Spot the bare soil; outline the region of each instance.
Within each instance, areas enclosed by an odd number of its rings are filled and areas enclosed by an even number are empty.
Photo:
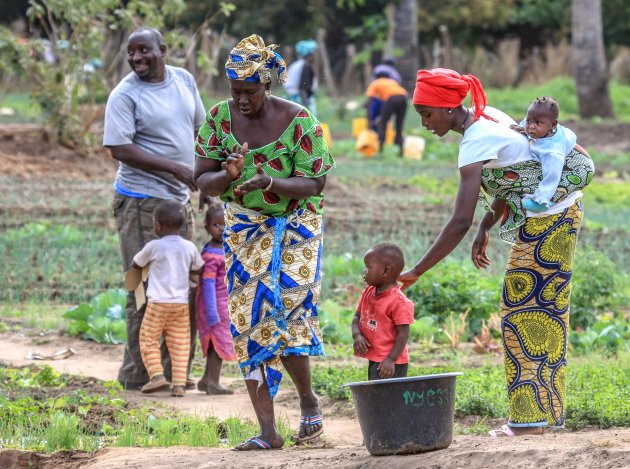
[[[449,449],[409,456],[371,457],[363,445],[360,427],[352,408],[322,399],[326,431],[324,437],[311,446],[286,448],[261,454],[257,452],[242,453],[224,449],[170,447],[150,449],[134,448],[109,448],[90,453],[72,451],[45,455],[32,452],[0,449],[0,468],[146,468],[195,468],[228,467],[283,468],[306,467],[367,468],[492,468],[497,467],[530,468],[630,468],[630,428],[590,429],[578,432],[558,431],[544,436],[494,439],[488,436],[456,435]],[[0,126],[0,175],[17,180],[23,185],[26,197],[40,190],[53,197],[56,186],[47,182],[58,177],[95,188],[93,198],[104,197],[110,189],[117,166],[105,151],[99,148],[86,152],[51,144],[44,129],[38,126],[6,126]],[[94,392],[101,385],[100,380],[115,380],[123,351],[122,346],[107,346],[54,334],[39,338],[15,332],[0,334],[0,362],[18,366],[34,363],[25,359],[29,352],[51,353],[70,346],[77,354],[65,360],[36,362],[49,364],[59,371],[84,376],[74,384]],[[188,392],[185,398],[176,400],[165,394],[148,397],[128,390],[124,396],[133,403],[142,403],[149,399],[173,406],[185,412],[222,418],[233,416],[255,419],[246,391],[238,378],[226,378],[224,382],[236,390],[232,396],[207,396],[196,391]],[[605,153],[630,152],[630,124],[594,124],[566,123],[576,132],[582,145]],[[361,207],[361,198],[331,177],[328,188],[328,204],[329,230],[333,222],[343,229],[344,211]],[[276,400],[277,414],[297,423],[300,414],[297,397],[289,384],[285,382]],[[0,207],[0,227],[5,228],[28,216],[28,206],[4,203]],[[67,208],[66,218],[90,215],[94,209],[86,206]],[[41,214],[41,206],[33,206],[33,213]]]
[[[156,469],[185,468],[296,468],[327,467],[350,468],[480,468],[503,467],[526,468],[630,468],[630,428],[592,429],[578,432],[558,431],[547,435],[505,439],[493,439],[487,436],[456,435],[450,447],[443,450],[415,455],[379,457],[371,457],[362,443],[361,431],[354,410],[323,398],[322,403],[325,416],[326,435],[309,446],[270,451],[263,456],[256,452],[242,453],[224,449],[175,447],[146,449],[140,448],[109,448],[92,453],[68,451],[47,455],[28,451],[0,450],[0,468],[98,468],[105,469],[150,467]],[[72,380],[70,384],[94,392],[102,391],[101,381],[115,378],[124,347],[98,344],[52,333],[38,337],[16,332],[0,334],[0,362],[17,366],[46,363],[61,372],[74,373],[85,377]],[[241,418],[255,418],[242,382],[236,378],[224,378],[223,382],[236,390],[232,396],[207,396],[196,391],[189,391],[183,399],[170,398],[166,393],[148,397],[137,392],[128,391],[124,394],[131,406],[143,404],[147,401],[158,402],[195,415],[214,415],[221,418],[237,415]],[[277,415],[296,423],[299,419],[298,400],[290,385],[285,383],[276,400]],[[77,354],[64,360],[30,361],[25,358],[30,351],[48,355],[70,346]],[[107,419],[107,409],[95,409],[95,417]],[[460,425],[465,426],[467,421],[459,421]]]

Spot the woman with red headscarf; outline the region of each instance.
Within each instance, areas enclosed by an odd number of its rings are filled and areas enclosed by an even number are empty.
[[[507,425],[491,432],[492,437],[543,433],[546,427],[563,427],[565,417],[566,387],[566,353],[572,271],[576,242],[582,219],[582,194],[579,190],[592,180],[593,166],[587,153],[578,145],[568,156],[561,184],[553,199],[556,204],[545,212],[527,213],[521,205],[522,196],[533,193],[542,177],[540,165],[530,154],[527,139],[510,128],[516,121],[497,109],[486,106],[487,100],[481,84],[476,77],[445,69],[419,70],[413,101],[424,127],[440,137],[451,131],[462,134],[458,161],[460,181],[454,212],[431,247],[412,269],[401,274],[399,278],[405,289],[451,252],[460,242],[471,227],[480,189],[495,198],[481,222],[472,249],[472,261],[477,268],[485,268],[491,263],[486,253],[490,229],[501,219],[501,238],[512,244],[505,277],[501,305],[503,342],[510,415]],[[470,93],[470,107],[464,107],[463,100]]]

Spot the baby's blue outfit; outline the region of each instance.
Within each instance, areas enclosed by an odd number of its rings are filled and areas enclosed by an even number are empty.
[[[574,132],[567,128],[558,124],[555,133],[548,137],[533,139],[528,137],[530,146],[530,152],[533,157],[541,163],[543,177],[534,193],[530,196],[526,196],[523,204],[526,209],[534,211],[542,211],[554,205],[551,201],[558,187],[563,169],[566,156],[572,151],[576,144],[577,138]],[[521,128],[525,128],[526,121],[525,118],[520,124]]]

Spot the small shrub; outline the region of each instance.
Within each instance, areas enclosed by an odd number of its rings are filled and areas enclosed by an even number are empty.
[[[117,344],[126,342],[126,316],[125,312],[126,298],[126,292],[121,289],[111,289],[95,297],[88,303],[83,303],[71,309],[64,314],[64,318],[68,319],[67,332],[71,335],[80,335],[83,339],[92,340],[101,343]]]
[[[619,288],[619,276],[616,265],[603,253],[591,250],[580,250],[576,256],[571,297],[571,327],[587,328],[597,321],[597,315],[620,303],[621,299],[618,294]]]
[[[458,314],[470,309],[468,316],[468,333],[463,339],[469,339],[471,333],[479,333],[483,319],[488,319],[492,313],[498,311],[499,305],[502,279],[497,276],[483,276],[471,265],[448,260],[423,274],[417,282],[406,291],[407,296],[415,305],[415,318],[430,316],[436,318],[442,323],[447,320],[452,313]]]

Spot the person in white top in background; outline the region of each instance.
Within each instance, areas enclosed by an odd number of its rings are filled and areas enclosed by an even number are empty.
[[[287,94],[287,99],[307,107],[317,117],[317,112],[315,98],[315,91],[318,86],[318,82],[314,67],[314,55],[317,50],[317,42],[313,40],[304,40],[298,42],[295,47],[295,51],[298,59],[287,68],[287,79],[283,86]]]

